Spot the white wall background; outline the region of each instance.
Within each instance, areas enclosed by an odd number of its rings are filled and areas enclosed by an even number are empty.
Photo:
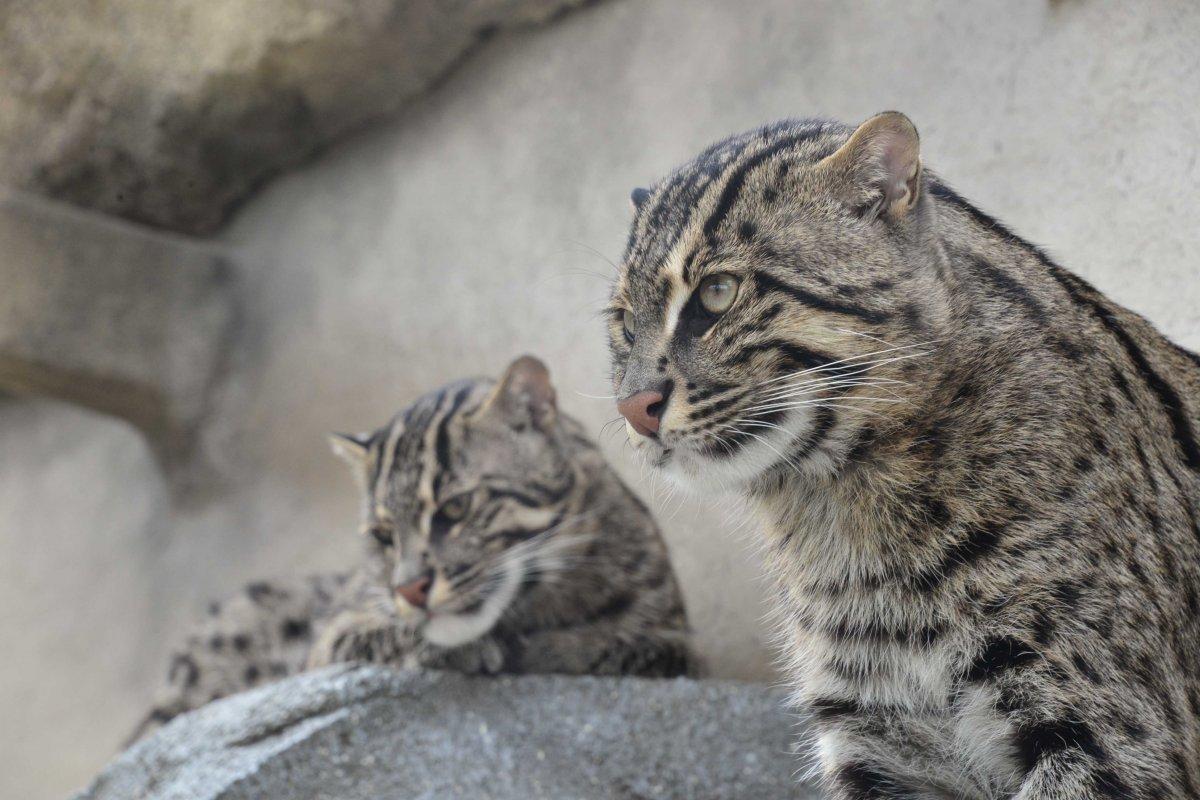
[[[494,373],[520,351],[537,352],[551,365],[564,407],[597,432],[614,414],[610,403],[581,396],[608,394],[602,326],[594,314],[606,295],[605,277],[624,243],[630,188],[651,181],[717,138],[777,117],[819,115],[857,121],[886,107],[907,111],[922,132],[926,162],[964,193],[1120,301],[1146,315],[1183,345],[1200,347],[1200,9],[1186,2],[1105,3],[1098,0],[878,3],[693,0],[610,0],[543,30],[496,40],[401,121],[370,131],[265,189],[223,235],[240,262],[245,318],[232,371],[205,439],[206,453],[224,477],[222,487],[201,497],[172,494],[137,435],[122,425],[49,403],[5,402],[0,407],[0,633],[9,653],[0,670],[0,796],[59,797],[98,768],[142,710],[173,631],[211,596],[229,592],[251,576],[339,566],[350,557],[355,501],[351,482],[323,445],[328,429],[373,427],[424,390],[466,373]],[[604,443],[611,459],[661,514],[703,648],[720,675],[757,679],[772,677],[751,530],[729,535],[730,502],[657,497],[622,451],[619,433]]]

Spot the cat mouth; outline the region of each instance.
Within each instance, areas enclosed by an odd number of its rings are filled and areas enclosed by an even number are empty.
[[[636,450],[642,454],[653,467],[660,468],[666,465],[670,461],[675,449],[675,445],[666,445],[658,435],[653,437],[636,434],[636,439],[632,434],[630,440]]]
[[[513,561],[500,573],[494,585],[466,600],[462,598],[447,599],[446,603],[431,603],[421,629],[423,638],[433,644],[444,647],[453,647],[468,643],[489,633],[505,614],[515,599],[525,578],[525,569],[520,561]]]

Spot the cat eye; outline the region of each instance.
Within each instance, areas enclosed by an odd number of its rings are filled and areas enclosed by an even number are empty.
[[[705,278],[701,283],[698,290],[699,300],[702,307],[711,314],[722,314],[730,308],[736,298],[740,284],[739,279],[727,273],[721,273]]]
[[[447,520],[453,522],[461,520],[466,516],[470,508],[470,495],[466,494],[460,494],[445,501],[439,509],[439,514]]]
[[[624,335],[629,344],[633,344],[636,332],[636,324],[632,310],[625,309],[622,314],[622,320]]]

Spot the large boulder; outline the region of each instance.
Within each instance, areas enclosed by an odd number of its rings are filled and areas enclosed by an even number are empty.
[[[445,673],[398,672],[372,667],[334,667],[221,701],[179,718],[119,757],[76,800],[293,800],[326,798],[340,800],[519,800],[741,800],[745,798],[817,798],[816,789],[795,782],[800,762],[792,753],[798,721],[783,710],[783,693],[760,685],[710,681],[581,678],[535,676],[483,679]]]
[[[172,0],[93,0],[82,7],[78,0],[0,3],[0,182],[153,225],[196,234],[212,232],[240,199],[270,176],[348,132],[390,114],[438,81],[484,37],[504,27],[541,23],[584,0]]]

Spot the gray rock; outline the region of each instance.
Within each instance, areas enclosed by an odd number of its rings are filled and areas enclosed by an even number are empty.
[[[761,685],[711,681],[575,678],[552,676],[482,679],[444,673],[397,672],[371,667],[337,667],[298,677],[216,703],[178,719],[119,757],[76,800],[249,800],[253,798],[357,800],[436,798],[440,800],[575,800],[817,798],[817,790],[794,781],[800,762],[792,753],[797,721],[783,710],[783,694]]]
[[[236,320],[230,266],[219,249],[155,233],[47,201],[0,191],[0,382],[0,390],[15,394],[42,394],[73,402],[128,420],[148,434],[159,455],[169,461],[185,454],[205,413],[210,392],[218,378]]]
[[[157,226],[190,233],[211,233],[232,207],[267,178],[345,134],[392,113],[440,79],[481,40],[500,28],[540,23],[584,0],[176,0],[95,0],[82,9],[77,0],[40,0],[31,3],[0,3],[0,182]]]

